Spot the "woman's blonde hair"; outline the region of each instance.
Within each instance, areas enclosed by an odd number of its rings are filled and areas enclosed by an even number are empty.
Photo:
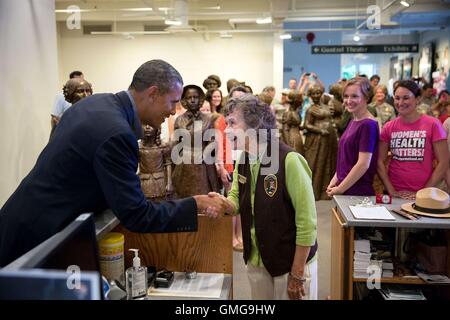
[[[347,81],[343,89],[343,93],[344,95],[346,90],[349,86],[358,85],[362,93],[366,100],[367,102],[371,98],[373,94],[372,87],[369,80],[367,78],[363,77],[356,77]]]

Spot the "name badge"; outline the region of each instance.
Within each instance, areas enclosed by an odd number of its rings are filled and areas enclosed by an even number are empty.
[[[247,180],[248,179],[244,176],[240,174],[238,174],[238,182],[242,184],[245,184]]]
[[[269,197],[273,197],[275,194],[277,190],[277,178],[275,175],[271,174],[269,175],[267,175],[264,179],[264,189],[266,193]]]

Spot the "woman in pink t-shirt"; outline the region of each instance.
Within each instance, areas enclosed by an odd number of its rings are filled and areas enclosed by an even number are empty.
[[[410,80],[403,80],[394,83],[394,104],[399,114],[398,118],[387,123],[383,129],[380,137],[378,165],[378,173],[389,193],[394,196],[408,195],[414,194],[419,190],[426,187],[434,187],[443,179],[449,164],[449,154],[446,141],[446,133],[439,120],[427,115],[420,114],[416,109],[420,95],[420,89],[416,83]],[[388,151],[392,152],[392,158],[387,166]],[[433,160],[437,160],[437,166],[433,169]]]

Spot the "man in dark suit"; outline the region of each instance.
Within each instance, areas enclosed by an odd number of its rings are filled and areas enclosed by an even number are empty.
[[[35,166],[0,210],[0,267],[4,266],[61,230],[83,212],[99,212],[109,207],[128,230],[136,232],[164,232],[197,231],[197,211],[204,212],[208,217],[216,218],[230,209],[223,197],[211,195],[201,195],[174,201],[153,203],[146,200],[141,190],[139,178],[136,174],[138,163],[138,140],[142,133],[142,123],[157,127],[171,114],[175,114],[175,105],[180,100],[183,84],[182,76],[169,64],[161,60],[152,60],[143,64],[135,73],[128,91],[123,91],[116,94],[98,94],[85,98],[77,103],[65,113],[51,139],[39,156]]]

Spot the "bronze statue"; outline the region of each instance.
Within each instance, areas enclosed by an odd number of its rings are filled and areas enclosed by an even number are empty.
[[[91,84],[87,81],[83,79],[79,78],[74,78],[67,81],[63,88],[63,93],[66,101],[73,104],[82,99],[88,96],[92,95],[92,88]]]
[[[344,110],[342,92],[342,87],[337,84],[333,84],[335,85],[331,85],[329,89],[329,93],[332,97],[330,101],[328,103],[333,119],[333,125],[337,130],[338,135],[340,136],[339,131],[339,125],[342,121]]]
[[[88,96],[92,95],[93,90],[91,84],[87,81],[82,78],[73,78],[69,79],[63,87],[63,94],[66,101],[72,104],[74,104],[80,100]],[[52,115],[50,138],[51,139],[58,124],[62,115],[56,116]]]
[[[304,127],[307,131],[304,148],[305,150],[305,157],[312,171],[312,180],[314,193],[316,200],[322,200],[329,199],[326,193],[326,188],[335,173],[336,165],[338,143],[335,123],[333,117],[334,110],[327,105],[319,104],[324,90],[319,86],[312,86],[308,91],[308,95],[312,101],[312,105],[306,110]]]
[[[175,119],[174,130],[181,129],[185,129],[189,131],[190,135],[190,142],[184,141],[183,146],[189,145],[189,147],[183,148],[178,155],[183,158],[188,154],[191,163],[181,163],[176,165],[172,177],[175,193],[181,198],[201,194],[206,194],[212,191],[219,192],[221,187],[220,181],[216,169],[215,164],[207,164],[204,160],[198,158],[209,144],[217,142],[211,141],[202,141],[201,150],[197,150],[194,144],[194,129],[198,129],[194,125],[194,121],[200,124],[201,132],[196,132],[196,134],[201,134],[203,138],[206,129],[213,129],[211,122],[211,115],[200,112],[200,107],[205,99],[205,95],[201,88],[195,85],[189,85],[184,87],[181,101],[187,111]],[[174,148],[177,143],[182,141],[174,141]]]
[[[171,172],[170,147],[167,145],[161,145],[161,138],[160,140],[161,128],[155,129],[148,125],[143,126],[144,135],[139,146],[139,175],[141,182],[141,187],[146,198],[156,201],[166,200],[171,198],[173,194],[173,190]]]
[[[204,81],[203,83],[203,87],[207,90],[211,90],[218,89],[221,85],[221,81],[219,76],[215,75],[209,75]]]
[[[302,130],[301,125],[301,118],[300,114],[303,102],[302,94],[291,92],[287,96],[287,101],[289,104],[289,109],[284,112],[282,116],[282,141],[287,144],[293,148],[298,152],[303,155],[304,153],[304,149],[302,137],[300,130]]]

